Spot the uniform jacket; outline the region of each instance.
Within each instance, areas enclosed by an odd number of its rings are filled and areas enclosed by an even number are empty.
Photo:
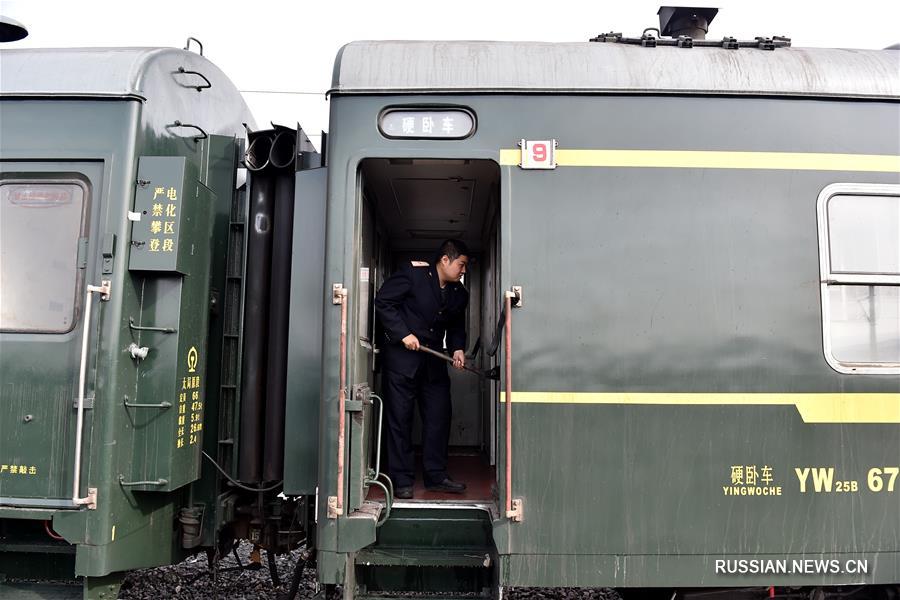
[[[412,378],[424,360],[429,367],[429,376],[447,379],[446,363],[421,352],[407,350],[402,343],[402,339],[411,333],[417,337],[421,344],[438,351],[442,351],[445,332],[447,348],[451,354],[457,350],[465,350],[466,343],[465,312],[468,302],[468,291],[459,283],[446,283],[447,295],[446,305],[442,305],[439,278],[434,266],[417,261],[406,263],[385,281],[375,298],[375,308],[384,331],[380,355],[386,368]]]

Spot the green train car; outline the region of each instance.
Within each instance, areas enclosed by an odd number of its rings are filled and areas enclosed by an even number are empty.
[[[900,52],[794,48],[784,39],[710,41],[664,29],[674,37],[604,35],[584,43],[432,42],[352,42],[335,61],[329,134],[319,156],[299,129],[255,131],[239,95],[213,65],[189,52],[120,50],[121,69],[98,68],[105,51],[5,51],[0,55],[3,245],[0,447],[8,469],[0,473],[0,571],[11,577],[79,575],[87,598],[111,592],[125,570],[173,562],[202,549],[222,557],[237,539],[249,539],[272,555],[306,542],[324,596],[340,585],[345,598],[383,598],[410,591],[452,597],[496,597],[515,587],[615,587],[625,596],[898,598],[900,581]],[[416,489],[412,500],[395,500],[383,467],[378,323],[373,310],[374,291],[403,261],[427,259],[447,236],[470,245],[468,333],[472,365],[501,371],[500,381],[454,372],[450,473],[470,486],[462,497]],[[151,253],[155,205],[176,207],[176,219],[166,253]]]
[[[233,357],[240,338],[243,260],[240,248],[246,227],[242,216],[246,169],[240,166],[252,117],[236,88],[217,67],[192,51],[153,49],[6,50],[0,54],[0,195],[2,260],[0,344],[0,572],[11,579],[64,579],[81,576],[85,597],[109,597],[126,569],[177,562],[222,540],[221,553],[231,551],[226,538],[251,537],[270,547],[288,548],[302,538],[269,539],[295,512],[270,493],[256,512],[218,482],[216,467],[230,470],[239,414],[235,413],[239,368]],[[26,593],[11,583],[0,594]]]

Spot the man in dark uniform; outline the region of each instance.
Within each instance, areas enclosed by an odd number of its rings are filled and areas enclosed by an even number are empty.
[[[468,250],[462,241],[447,239],[439,248],[433,265],[423,261],[411,261],[387,279],[375,297],[375,307],[384,330],[384,342],[381,348],[383,371],[383,386],[389,435],[387,443],[389,475],[393,481],[396,499],[413,498],[414,458],[411,439],[415,403],[418,402],[423,424],[423,456],[425,485],[428,490],[461,494],[467,486],[451,479],[446,471],[451,414],[450,383],[446,362],[418,350],[421,345],[442,352],[445,335],[447,347],[453,358],[453,366],[461,370],[465,363],[464,349],[466,345],[465,312],[468,302],[468,292],[460,282],[468,262]]]

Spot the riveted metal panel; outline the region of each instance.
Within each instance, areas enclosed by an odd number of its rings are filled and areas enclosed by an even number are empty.
[[[187,263],[196,250],[197,241],[191,237],[194,227],[193,221],[199,208],[208,207],[205,203],[198,203],[199,185],[195,177],[188,179],[186,172],[186,157],[177,157],[144,156],[139,158],[138,177],[135,193],[134,211],[129,217],[132,221],[132,234],[129,267],[130,271],[174,271],[186,273]]]
[[[185,239],[182,246],[192,246],[193,253],[183,253],[181,267],[188,274],[146,273],[137,280],[140,309],[138,316],[129,318],[136,346],[148,348],[148,358],[135,361],[138,374],[134,400],[124,406],[135,429],[135,454],[132,469],[120,476],[121,485],[137,490],[152,491],[171,491],[198,478],[204,425],[204,405],[206,396],[207,326],[209,315],[209,297],[210,239],[215,198],[208,188],[189,175],[186,187],[193,192],[178,207],[196,218],[182,220]]]

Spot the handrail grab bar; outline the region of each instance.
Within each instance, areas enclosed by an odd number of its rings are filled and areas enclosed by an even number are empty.
[[[347,301],[348,291],[340,284],[333,284],[333,304],[341,304],[340,339],[340,368],[338,406],[338,443],[336,495],[328,498],[327,514],[328,518],[336,518],[344,513],[344,478],[346,413],[346,372],[347,368],[346,359],[347,311]]]
[[[80,483],[82,455],[82,444],[84,421],[84,408],[86,377],[92,304],[93,293],[101,293],[101,301],[108,301],[110,296],[111,282],[103,279],[100,286],[86,285],[86,298],[84,316],[82,344],[79,373],[79,391],[77,401],[77,408],[75,452],[73,479],[72,501],[77,505],[87,505],[88,509],[96,508],[96,494],[89,493],[85,498],[80,497]]]
[[[512,392],[511,325],[511,310],[514,298],[517,304],[522,300],[518,291],[506,291],[505,296],[505,392],[506,416],[505,447],[506,451],[505,480],[506,493],[505,516],[516,523],[522,520],[522,510],[521,499],[513,500],[512,487]]]

